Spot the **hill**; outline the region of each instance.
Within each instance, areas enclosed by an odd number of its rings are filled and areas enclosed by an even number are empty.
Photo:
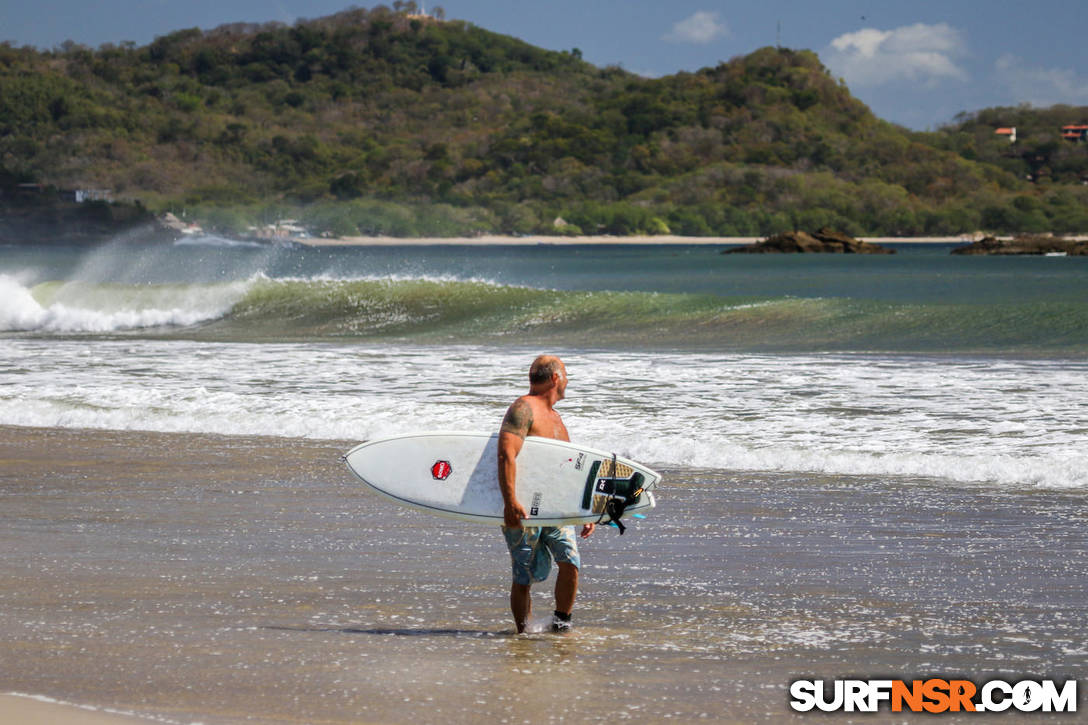
[[[1047,108],[1024,106],[990,108],[960,115],[955,122],[931,134],[919,134],[918,139],[937,148],[953,151],[963,158],[1001,168],[1014,177],[1031,181],[1036,193],[1016,196],[1010,205],[991,209],[984,220],[986,227],[1024,232],[1081,231],[1085,230],[1084,190],[1088,182],[1088,107],[1058,105]],[[1063,133],[1063,127],[1080,126],[1079,131]]]
[[[1004,158],[969,151],[962,131],[917,135],[879,119],[832,78],[813,52],[768,47],[712,68],[655,79],[586,64],[578,50],[552,52],[458,21],[447,22],[381,7],[297,22],[182,30],[143,46],[107,45],[95,50],[68,43],[54,52],[0,45],[0,174],[63,188],[104,188],[156,211],[186,212],[230,233],[287,215],[334,234],[461,235],[474,232],[747,235],[832,226],[855,235],[950,234],[984,228],[994,232],[1088,230],[1088,190],[1057,177],[1035,185]]]
[[[1026,104],[1022,106],[989,108],[959,115],[953,123],[932,134],[921,135],[923,140],[937,147],[954,151],[965,158],[999,166],[1020,178],[1030,179],[1037,183],[1081,184],[1088,183],[1088,153],[1085,145],[1088,139],[1088,107],[1058,105],[1047,108],[1035,108]],[[1062,134],[1065,128],[1079,129]]]

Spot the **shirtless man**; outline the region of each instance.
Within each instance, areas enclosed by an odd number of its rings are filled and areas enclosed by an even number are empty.
[[[568,380],[564,363],[557,357],[543,354],[532,363],[529,374],[530,393],[519,398],[509,407],[501,426],[498,445],[498,472],[499,484],[504,501],[504,521],[503,530],[511,556],[513,569],[510,603],[518,633],[525,632],[531,611],[530,588],[532,581],[544,581],[550,572],[552,557],[559,568],[555,589],[555,608],[551,630],[559,632],[570,631],[571,615],[577,591],[580,560],[573,526],[561,527],[528,527],[521,524],[529,516],[516,495],[517,458],[526,437],[530,435],[569,441],[568,433],[554,405],[564,398]],[[587,524],[582,527],[581,537],[586,538],[593,532],[595,524]]]

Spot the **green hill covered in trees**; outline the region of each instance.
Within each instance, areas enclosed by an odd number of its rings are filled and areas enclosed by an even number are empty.
[[[313,227],[336,234],[460,235],[473,233],[755,235],[830,225],[856,235],[950,234],[983,229],[996,232],[1088,230],[1088,188],[1080,183],[1088,146],[1059,142],[1050,174],[1029,181],[1034,157],[1012,158],[1007,140],[994,137],[992,119],[982,112],[936,133],[916,134],[878,119],[809,52],[768,47],[711,68],[654,79],[585,63],[577,49],[554,53],[472,25],[411,14],[403,9],[355,9],[289,26],[240,24],[175,32],[145,46],[107,45],[94,50],[69,43],[51,52],[0,44],[0,176],[68,188],[108,189],[156,211],[184,210],[229,233],[285,216],[300,216]],[[1081,120],[1076,113],[1057,113],[1038,127]]]

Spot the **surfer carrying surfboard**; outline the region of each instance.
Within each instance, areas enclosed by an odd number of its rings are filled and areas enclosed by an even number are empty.
[[[498,443],[498,480],[504,503],[504,524],[502,528],[511,555],[513,575],[510,603],[518,634],[525,631],[531,612],[531,583],[547,579],[553,558],[558,566],[552,631],[563,632],[571,629],[571,615],[577,591],[580,561],[574,527],[526,527],[521,523],[530,516],[516,494],[517,458],[528,435],[569,441],[569,435],[554,405],[564,398],[568,380],[564,363],[557,356],[541,355],[534,360],[529,370],[530,392],[516,400],[507,410],[501,425]],[[592,535],[595,525],[591,523],[581,527],[581,538]]]

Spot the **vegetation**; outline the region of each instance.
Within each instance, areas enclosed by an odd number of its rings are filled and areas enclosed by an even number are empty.
[[[1020,178],[1029,179],[1038,183],[1079,184],[1088,182],[1088,156],[1084,142],[1062,139],[1062,126],[1088,124],[1088,107],[1061,105],[1040,109],[1024,105],[1016,107],[1001,107],[960,114],[954,123],[933,134],[920,135],[925,141],[936,147],[953,151],[966,159],[980,161],[997,166]],[[1008,137],[994,134],[997,128],[1016,128],[1017,140],[1011,144]]]
[[[1010,200],[989,199],[980,209],[981,215],[979,227],[993,230],[1035,233],[1050,232],[1084,232],[1088,227],[1088,142],[1063,139],[1062,126],[1088,124],[1088,108],[1059,105],[1041,109],[1023,105],[1016,107],[1001,107],[960,114],[954,123],[934,133],[916,135],[919,140],[940,149],[953,151],[965,159],[999,168],[1018,180],[1028,181],[1029,192],[1017,194]],[[997,128],[1016,128],[1017,139],[1013,144],[1008,137],[995,134]]]
[[[94,243],[116,238],[129,230],[138,229],[141,240],[155,234],[152,215],[138,203],[108,203],[100,200],[77,203],[72,193],[62,194],[56,189],[48,189],[0,170],[0,244],[18,244],[33,240],[46,243],[71,244]],[[20,184],[27,184],[29,188],[20,188]]]
[[[129,42],[92,49],[70,43],[49,52],[0,44],[0,173],[65,188],[108,188],[155,211],[181,211],[231,233],[287,214],[332,234],[459,235],[474,233],[760,235],[830,225],[855,235],[949,234],[984,229],[995,232],[1088,230],[1088,188],[1079,183],[1088,159],[1084,146],[1052,141],[1054,125],[1080,121],[1055,110],[1008,119],[994,108],[933,134],[915,134],[878,119],[827,72],[813,52],[768,48],[698,72],[651,79],[584,63],[578,50],[551,52],[462,22],[413,16],[414,3],[397,2],[395,8],[358,9],[294,24],[235,25],[178,31],[139,48]],[[1008,157],[1008,142],[993,138],[994,120],[1023,128],[1020,158]],[[1026,178],[1037,154],[1046,152],[1049,172],[1034,183]]]

